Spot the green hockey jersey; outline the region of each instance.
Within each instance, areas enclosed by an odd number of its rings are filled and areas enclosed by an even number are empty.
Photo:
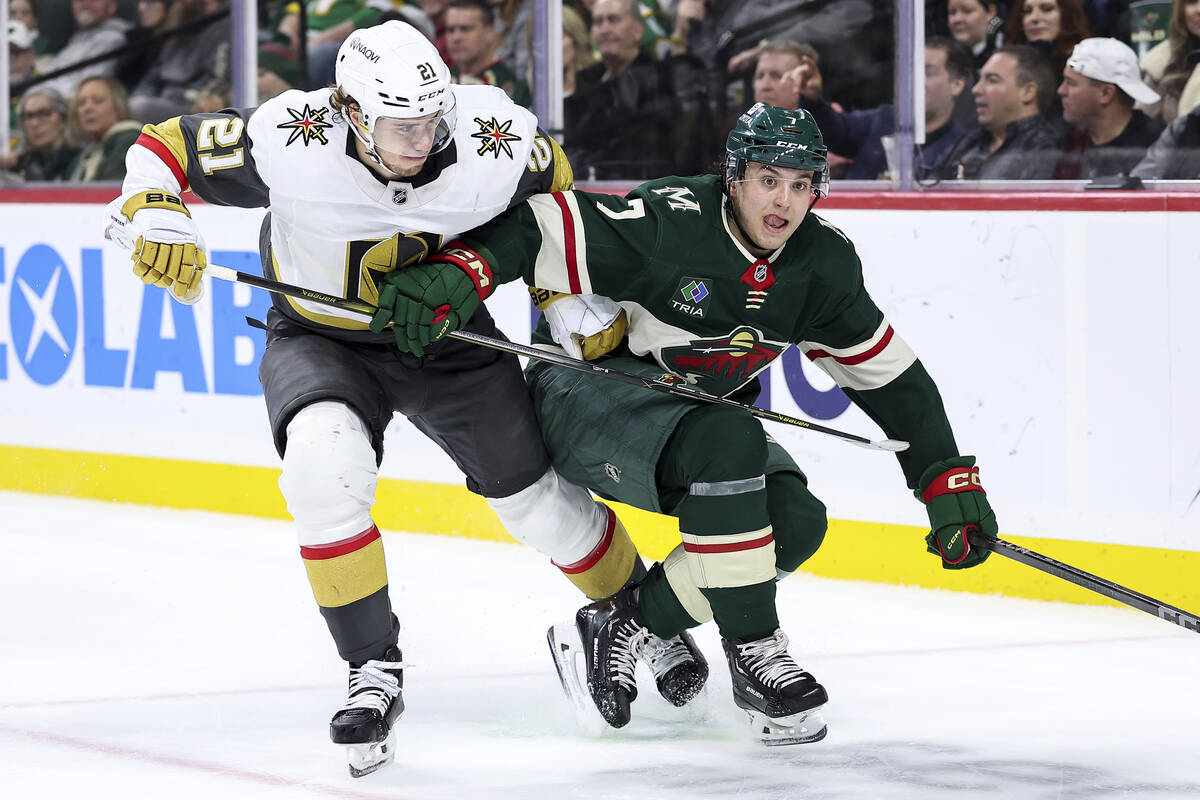
[[[890,437],[910,441],[911,449],[898,455],[910,486],[914,487],[922,470],[934,461],[958,454],[936,385],[906,343],[897,334],[866,291],[856,249],[841,230],[810,212],[785,245],[765,258],[755,257],[735,238],[718,176],[659,179],[643,184],[625,197],[576,191],[539,195],[462,238],[487,261],[497,282],[519,279],[543,290],[608,296],[628,313],[628,351],[660,366],[667,380],[683,380],[709,393],[745,399],[758,391],[758,376],[790,346],[795,346],[833,378]],[[549,342],[544,322],[535,338]]]

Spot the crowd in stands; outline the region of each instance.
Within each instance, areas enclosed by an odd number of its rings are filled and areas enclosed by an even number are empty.
[[[810,110],[824,133],[835,179],[872,180],[893,175],[895,115],[892,99],[893,25],[891,0],[563,0],[562,39],[564,129],[556,132],[580,180],[633,180],[709,171],[724,152],[721,133],[755,101]],[[1170,14],[1151,14],[1129,0],[926,0],[924,65],[925,135],[914,156],[916,178],[925,185],[946,180],[1083,180],[1200,179],[1200,0],[1169,0]],[[0,163],[6,181],[114,181],[124,175],[123,153],[142,127],[180,114],[213,112],[231,104],[232,22],[230,0],[2,0],[9,8],[10,153]],[[534,0],[256,0],[259,20],[259,103],[292,88],[313,89],[332,83],[335,52],[352,31],[391,19],[405,20],[432,39],[460,82],[499,86],[521,105],[531,106]]]

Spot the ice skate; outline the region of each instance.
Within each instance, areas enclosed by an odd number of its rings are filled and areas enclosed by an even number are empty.
[[[690,635],[684,632],[670,639],[663,639],[652,634],[648,636],[640,658],[649,668],[654,677],[659,694],[674,706],[683,707],[703,689],[709,673],[708,663]]]
[[[800,668],[787,652],[788,637],[778,628],[772,636],[750,641],[722,639],[732,678],[734,702],[750,716],[752,734],[766,746],[776,746],[814,742],[823,739],[828,731],[820,709],[828,700],[826,691],[812,675]]]
[[[602,600],[581,608],[576,615],[576,625],[583,648],[587,686],[594,704],[609,725],[620,728],[630,721],[630,706],[637,695],[635,670],[649,633],[643,625],[637,609],[635,593],[631,587],[617,593],[613,598]]]
[[[333,743],[347,745],[349,772],[354,777],[361,777],[375,771],[392,760],[394,747],[391,727],[404,709],[402,694],[404,664],[401,651],[393,645],[381,658],[358,665],[351,664],[349,678],[349,699],[335,714],[330,722],[330,735]]]

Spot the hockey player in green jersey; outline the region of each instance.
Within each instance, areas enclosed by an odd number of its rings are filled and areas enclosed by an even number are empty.
[[[972,457],[959,455],[937,388],[929,375],[868,295],[854,246],[841,231],[810,211],[827,189],[828,171],[821,133],[808,113],[757,104],[742,116],[729,136],[723,175],[649,181],[624,198],[576,191],[540,195],[467,235],[427,263],[389,278],[373,327],[392,322],[399,348],[422,348],[445,334],[455,302],[438,290],[438,275],[461,270],[472,276],[481,296],[498,283],[520,278],[530,285],[546,313],[534,339],[617,370],[686,383],[713,394],[751,401],[759,391],[757,376],[793,344],[827,372],[890,437],[911,443],[897,458],[909,486],[926,505],[931,525],[926,545],[949,569],[977,566],[989,552],[971,547],[964,532],[972,527],[991,535],[998,530]],[[600,495],[679,518],[682,543],[639,584],[577,613],[591,697],[609,724],[624,726],[637,693],[633,670],[649,633],[665,638],[713,618],[718,626],[733,680],[733,696],[768,745],[814,741],[826,735],[820,711],[827,691],[789,655],[775,608],[775,580],[795,570],[819,548],[826,530],[825,506],[808,491],[805,475],[787,453],[743,410],[689,401],[539,362],[526,369],[540,425],[557,471]]]

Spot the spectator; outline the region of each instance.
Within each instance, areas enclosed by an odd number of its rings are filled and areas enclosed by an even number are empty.
[[[119,59],[115,74],[125,87],[131,91],[148,71],[157,59],[163,47],[163,40],[154,38],[169,28],[168,14],[169,0],[137,0],[137,24],[126,33],[127,53]]]
[[[870,180],[887,177],[888,166],[882,140],[894,132],[894,109],[890,103],[872,109],[846,112],[836,111],[822,99],[820,71],[815,62],[806,58],[804,65],[794,73],[806,108],[811,112],[824,136],[826,147],[854,160],[845,177],[851,179]],[[966,50],[952,40],[933,36],[926,43],[924,54],[926,142],[918,152],[915,165],[916,178],[923,180],[935,175],[941,163],[967,133],[967,129],[953,121],[953,114],[957,100],[972,78],[971,60]]]
[[[953,38],[970,49],[974,62],[974,71],[978,71],[991,55],[1004,41],[1002,30],[1004,24],[1000,16],[1000,7],[997,0],[949,0],[947,8],[948,27]]]
[[[1052,175],[1058,135],[1039,110],[1047,105],[1054,86],[1054,77],[1044,56],[1029,45],[1006,45],[996,51],[981,70],[981,77],[972,90],[975,98],[980,129],[965,136],[947,158],[940,171],[946,179],[1011,180],[1049,179]]]
[[[575,91],[577,73],[595,63],[592,54],[590,40],[587,28],[582,18],[573,8],[564,5],[562,12],[563,32],[563,97],[570,97]]]
[[[815,48],[806,43],[799,43],[788,40],[767,40],[756,49],[758,53],[753,80],[753,101],[787,109],[799,108],[802,91],[801,82],[792,77],[793,73],[804,62],[812,67],[807,73],[809,91],[820,97],[823,85],[818,66],[820,58]]]
[[[1155,103],[1160,97],[1141,80],[1136,55],[1128,45],[1113,38],[1089,38],[1077,44],[1064,70],[1058,93],[1062,100],[1064,119],[1075,127],[1066,137],[1063,155],[1055,168],[1054,179],[1092,179],[1103,176],[1126,175],[1140,160],[1162,131],[1163,124],[1134,109],[1134,102]]]
[[[446,25],[445,20],[445,14],[449,0],[420,0],[420,6],[434,27],[434,34],[432,40],[439,53],[449,66],[453,64],[446,47],[445,32]]]
[[[423,14],[418,8],[406,8],[402,0],[305,0],[303,7],[308,34],[306,40],[309,85],[322,86],[333,82],[335,58],[340,45],[355,30],[376,25],[384,11],[401,10]],[[292,2],[287,5],[287,12],[278,25],[278,31],[290,41],[293,52],[299,52],[299,15],[302,10],[301,2]],[[434,26],[423,18],[422,22],[431,34]],[[406,14],[405,19],[412,22]]]
[[[1187,114],[1176,117],[1166,128],[1155,143],[1151,145],[1146,155],[1132,170],[1131,175],[1145,179],[1200,180],[1200,105]]]
[[[704,0],[678,0],[674,9],[675,20],[669,41],[671,54],[679,55],[688,52],[688,40],[693,31],[698,29],[704,23],[706,16],[706,9]],[[651,11],[642,3],[642,14],[644,23],[648,18],[653,18]],[[643,47],[645,43],[645,36],[643,36]]]
[[[67,102],[55,89],[36,85],[23,95],[18,104],[18,113],[24,146],[19,153],[11,154],[6,168],[18,174],[26,181],[61,181],[67,179],[72,162],[80,150],[67,142]]]
[[[116,0],[72,0],[72,12],[77,30],[53,59],[46,69],[47,73],[70,66],[94,56],[121,48],[126,43],[126,34],[132,27],[131,22],[115,17],[117,5]],[[73,96],[77,87],[88,77],[114,75],[117,66],[115,58],[72,71],[48,83],[65,97]]]
[[[38,56],[50,56],[53,52],[47,39],[40,32],[40,22],[37,8],[32,0],[9,0],[9,20],[22,23],[34,36],[33,48]]]
[[[823,92],[823,80],[818,67],[821,58],[815,48],[806,43],[799,43],[788,40],[763,40],[752,51],[757,53],[752,84],[753,102],[761,102],[781,108],[795,109],[800,107],[801,101],[800,81],[796,74],[802,63],[811,64],[810,89],[818,98]],[[839,179],[845,177],[852,161],[841,154],[829,152],[827,158],[831,176]],[[833,112],[842,112],[842,107],[835,102],[828,105]],[[733,119],[725,127],[732,128],[737,121]],[[739,107],[744,107],[747,103],[739,103]]]
[[[213,80],[203,86],[194,101],[189,113],[195,114],[206,113],[215,113],[232,106],[232,87],[228,82],[220,80]]]
[[[258,54],[258,66],[257,87],[258,101],[260,105],[290,89],[302,87],[306,79],[303,71],[298,64],[287,55],[281,46],[267,43],[260,48]]]
[[[129,99],[133,117],[147,124],[154,124],[189,111],[201,87],[213,80],[229,80],[231,68],[232,21],[228,15],[190,33],[173,36],[166,42],[158,57],[134,89]],[[177,0],[168,13],[167,27],[173,29],[215,13],[225,6],[225,0]]]
[[[501,87],[517,104],[528,108],[533,103],[528,85],[494,55],[496,44],[493,10],[490,0],[451,0],[446,10],[446,42],[453,65],[451,75],[453,82],[461,84],[483,84]]]
[[[1176,117],[1186,115],[1200,103],[1200,60],[1194,56],[1200,48],[1200,0],[1174,0],[1166,40],[1154,46],[1143,57],[1141,65],[1147,84],[1162,96],[1161,103],[1144,108],[1150,115],[1159,117],[1165,123],[1171,123]]]
[[[74,182],[121,181],[126,173],[125,154],[139,136],[142,125],[131,117],[128,99],[124,89],[116,79],[110,76],[92,76],[80,83],[70,109],[69,124],[87,144],[77,157],[69,179]]]
[[[508,65],[519,76],[531,75],[532,63],[532,51],[527,45],[529,30],[532,26],[534,9],[533,3],[528,0],[491,0],[496,10],[495,23],[495,31],[498,43],[495,52],[496,58]]]
[[[7,29],[9,60],[9,87],[27,80],[34,75],[36,70],[37,54],[35,48],[35,31],[31,31],[23,22],[10,18]]]
[[[1075,45],[1084,38],[1092,37],[1091,31],[1079,0],[1016,0],[1005,25],[1004,40],[1005,44],[1030,44],[1038,48],[1043,48],[1051,63],[1054,76],[1060,74]]]
[[[660,62],[638,46],[643,30],[636,0],[598,0],[593,9],[593,36],[602,61],[576,74],[576,91],[564,104],[566,150],[578,173],[591,179],[640,178],[670,174],[686,175],[704,171],[712,159],[704,66],[689,55],[671,56]]]

